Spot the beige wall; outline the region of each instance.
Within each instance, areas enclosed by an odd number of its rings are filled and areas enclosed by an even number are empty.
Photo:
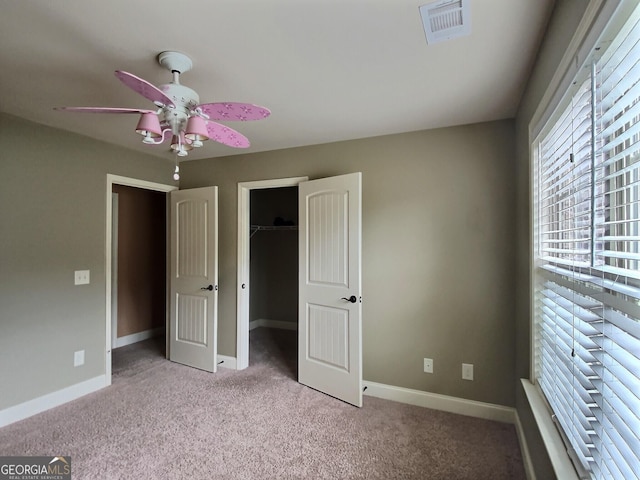
[[[173,185],[171,161],[132,152],[59,130],[39,125],[0,113],[0,142],[2,182],[0,189],[0,286],[0,410],[101,375],[105,373],[105,318],[106,174],[110,173]],[[73,286],[74,270],[90,269],[90,285]],[[73,368],[73,353],[85,349],[85,366]]]
[[[589,2],[585,0],[557,0],[538,58],[519,108],[516,121],[516,145],[517,227],[515,237],[517,248],[516,279],[517,283],[516,330],[516,378],[529,378],[530,362],[530,237],[530,209],[529,192],[530,178],[529,155],[529,124],[572,38]],[[524,427],[531,456],[536,469],[537,478],[551,479],[555,478],[548,456],[543,445],[519,380],[516,383],[516,404],[519,417]]]
[[[256,232],[250,239],[250,321],[262,319],[297,323],[298,317],[298,238],[296,230],[267,230]],[[276,218],[298,224],[298,187],[254,189],[250,195],[251,225],[273,226]]]
[[[117,338],[165,326],[166,308],[166,193],[119,185],[113,185],[113,192],[118,194],[117,303]]]
[[[219,185],[220,278],[219,317],[219,353],[235,356],[236,335],[237,182],[308,175],[311,179],[359,171],[363,172],[363,375],[366,380],[504,405],[514,405],[514,236],[514,124],[511,120],[426,131],[225,158],[183,162],[181,188]],[[462,362],[475,364],[475,381],[461,380]],[[433,357],[435,374],[423,374],[423,357]]]

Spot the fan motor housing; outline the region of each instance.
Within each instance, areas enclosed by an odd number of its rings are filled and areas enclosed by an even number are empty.
[[[185,109],[188,112],[196,108],[199,103],[199,95],[192,89],[180,84],[172,83],[161,85],[160,88],[168,97],[172,99],[176,107]]]
[[[167,107],[163,107],[164,119],[170,125],[174,134],[179,134],[180,130],[184,130],[191,111],[195,109],[199,103],[199,95],[192,89],[183,85],[174,83],[161,85],[159,88],[173,101],[175,108]]]

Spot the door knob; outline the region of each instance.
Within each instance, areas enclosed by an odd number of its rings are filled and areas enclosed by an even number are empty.
[[[342,297],[342,299],[352,303],[356,303],[357,301],[357,299],[355,295],[353,295],[348,298],[344,297]]]
[[[206,287],[201,287],[201,290],[204,290],[213,291],[214,287],[211,284]]]

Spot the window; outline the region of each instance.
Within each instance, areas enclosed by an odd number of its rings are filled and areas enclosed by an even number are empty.
[[[628,20],[606,41],[601,41],[576,78],[572,88],[533,144],[534,212],[534,253],[535,291],[534,306],[535,378],[550,406],[578,473],[584,478],[603,479],[640,479],[640,10],[639,6]]]

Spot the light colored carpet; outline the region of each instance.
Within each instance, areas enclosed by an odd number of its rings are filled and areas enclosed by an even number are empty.
[[[359,409],[296,383],[295,332],[260,328],[251,332],[251,366],[242,372],[222,369],[214,375],[167,361],[162,356],[162,345],[152,339],[114,351],[113,386],[46,412],[0,429],[0,455],[71,455],[73,479],[473,479],[526,479],[513,425],[451,414],[365,396],[363,409]]]

